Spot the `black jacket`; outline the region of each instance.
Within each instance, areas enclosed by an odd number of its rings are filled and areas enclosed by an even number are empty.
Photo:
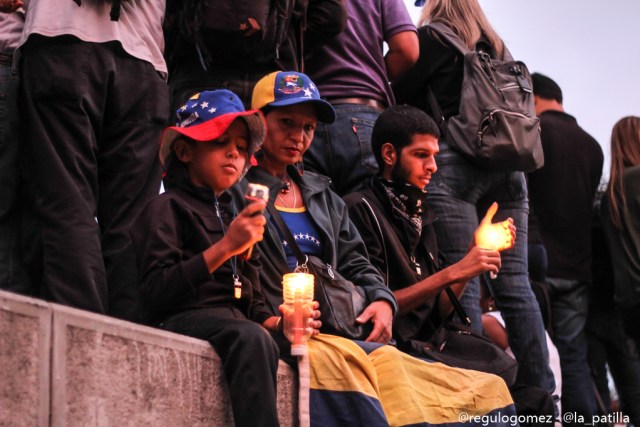
[[[301,177],[295,168],[289,167],[288,175],[299,185],[307,210],[320,231],[324,245],[323,260],[331,264],[341,275],[364,288],[368,301],[384,300],[390,303],[394,312],[398,311],[394,295],[385,285],[382,277],[368,259],[367,251],[360,235],[350,219],[344,201],[329,188],[330,181],[327,177],[307,171]],[[268,226],[265,232],[264,240],[258,245],[261,256],[260,276],[262,291],[274,314],[278,313],[277,308],[282,302],[282,276],[290,271],[286,261],[285,250],[274,225],[267,211]],[[236,190],[243,192],[247,182],[258,183],[269,186],[272,204],[282,186],[281,181],[257,167],[252,167]]]
[[[423,214],[422,229],[420,236],[410,231],[408,221],[393,211],[389,198],[381,184],[375,176],[365,190],[346,196],[345,200],[349,208],[349,213],[353,222],[362,233],[372,264],[378,269],[385,278],[391,290],[398,290],[412,285],[438,271],[439,267],[437,242],[433,223],[435,219],[433,212],[426,207]],[[430,339],[440,322],[439,311],[433,309],[437,302],[437,298],[422,305],[405,315],[398,316],[394,322],[394,337],[401,346],[408,340],[416,340],[425,341]],[[420,277],[411,259],[413,253],[421,269]],[[365,200],[369,203],[377,219],[377,224],[371,211]]]
[[[528,175],[529,196],[530,202],[539,222],[542,239],[548,254],[548,277],[591,282],[591,233],[594,199],[601,175],[603,163],[603,152],[597,141],[579,126],[575,118],[563,112],[548,110],[540,114],[541,138],[545,161],[544,166]]]
[[[150,323],[156,324],[172,314],[189,309],[216,306],[235,305],[251,319],[261,323],[271,315],[265,306],[258,278],[259,261],[256,255],[246,264],[240,255],[236,257],[238,274],[243,285],[241,299],[234,299],[231,262],[227,261],[210,275],[204,259],[202,252],[222,238],[224,231],[216,211],[213,192],[208,189],[195,187],[184,177],[166,192],[153,199],[140,214],[133,227],[132,235],[137,257],[142,306],[150,313]],[[218,197],[225,230],[232,220],[236,211],[231,194],[227,191]]]

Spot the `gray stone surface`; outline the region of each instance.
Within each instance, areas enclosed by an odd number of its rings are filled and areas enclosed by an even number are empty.
[[[219,359],[207,342],[95,314],[0,291],[0,426],[159,426],[233,426],[227,387],[222,373]],[[292,369],[281,361],[278,373],[278,407],[281,425],[287,427],[297,425],[297,380]]]
[[[44,426],[48,425],[49,407],[49,389],[51,324],[51,310],[47,303],[14,294],[0,291],[0,426]]]
[[[206,342],[159,330],[145,327],[52,304],[54,313],[52,397],[52,426],[229,426],[233,425],[227,388],[222,373],[219,358]],[[292,416],[294,410],[295,382],[292,373],[283,367],[279,373],[282,425],[293,425]]]

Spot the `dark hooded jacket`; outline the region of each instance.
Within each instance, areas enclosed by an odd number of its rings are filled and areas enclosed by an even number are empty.
[[[242,285],[242,298],[234,299],[231,259],[226,261],[210,275],[202,253],[209,247],[222,238],[237,211],[231,192],[226,191],[217,197],[222,223],[217,214],[214,194],[210,189],[193,186],[178,161],[173,163],[165,183],[166,192],[153,199],[140,214],[132,229],[132,238],[137,256],[141,301],[150,323],[156,325],[171,315],[189,309],[220,306],[236,306],[252,320],[261,323],[271,315],[265,306],[259,283],[258,272],[260,264],[256,254],[246,264],[240,256],[236,256],[237,270]]]

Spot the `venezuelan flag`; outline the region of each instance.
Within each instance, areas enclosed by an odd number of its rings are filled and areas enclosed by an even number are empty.
[[[513,402],[504,380],[496,376],[480,372],[449,367],[440,363],[430,363],[405,354],[391,346],[350,340],[335,336],[321,334],[309,342],[309,371],[310,379],[309,410],[311,426],[325,427],[330,426],[461,426],[513,426],[518,424]]]

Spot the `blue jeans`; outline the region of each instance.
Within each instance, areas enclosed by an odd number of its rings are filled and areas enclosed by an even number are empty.
[[[21,238],[21,207],[22,203],[20,187],[21,183],[19,161],[19,148],[22,144],[19,138],[18,124],[19,116],[17,108],[18,77],[12,70],[9,64],[0,63],[0,289],[26,294],[30,293],[30,286],[23,263],[20,244]]]
[[[322,174],[331,178],[334,191],[343,196],[352,192],[362,190],[371,177],[377,172],[378,168],[371,146],[371,137],[373,126],[381,111],[371,107],[353,104],[339,104],[334,106],[336,113],[336,121],[331,125],[319,123],[316,129],[314,139],[309,149],[305,154],[304,163],[308,169]]]
[[[597,413],[597,409],[590,372],[587,359],[587,343],[585,329],[589,304],[589,283],[557,278],[547,277],[546,281],[549,285],[550,289],[552,316],[553,341],[559,351],[562,375],[562,404],[564,412],[575,412],[583,415],[586,419],[590,419],[592,415]]]
[[[445,256],[447,266],[456,263],[464,257],[473,238],[473,234],[488,207],[495,201],[500,205],[493,222],[512,217],[518,230],[515,248],[501,252],[502,266],[496,279],[491,281],[498,309],[502,312],[508,333],[510,346],[519,363],[517,383],[540,387],[552,394],[555,388],[555,382],[548,364],[548,353],[544,328],[539,306],[528,280],[527,249],[528,206],[527,191],[524,174],[520,172],[501,172],[479,168],[457,152],[451,149],[445,141],[440,141],[440,154],[436,158],[438,169],[428,187],[427,203],[435,211],[437,218],[435,225],[440,252]],[[479,281],[476,277],[468,283],[461,298],[462,303],[472,321],[473,328],[482,331]]]

